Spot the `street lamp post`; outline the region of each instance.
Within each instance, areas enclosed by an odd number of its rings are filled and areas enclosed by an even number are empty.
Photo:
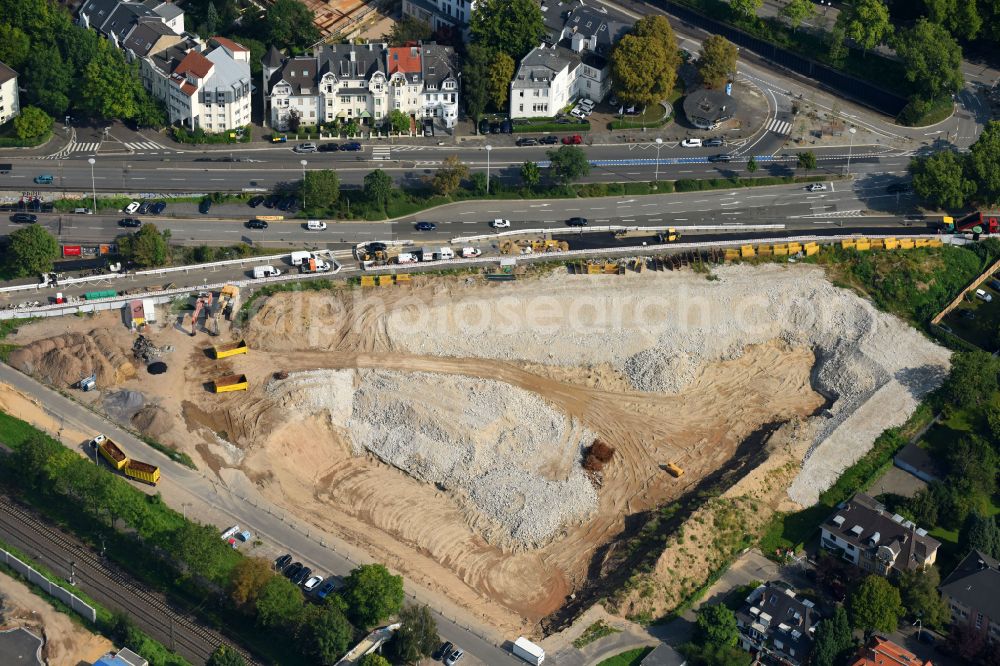
[[[487,176],[486,191],[487,195],[489,194],[490,176],[490,154],[493,147],[489,144],[484,147],[487,153]]]
[[[96,195],[96,188],[94,172],[94,167],[96,160],[92,157],[87,159],[91,167],[92,182],[92,186],[93,206],[94,214],[97,214]]]
[[[656,160],[654,181],[654,185],[653,189],[658,189],[658,171],[659,165],[660,151],[663,142],[662,138],[658,137],[655,139],[656,147]]]
[[[306,185],[305,179],[306,177],[306,172],[307,160],[303,159],[299,162],[302,166],[303,182],[303,188],[302,192],[303,196],[303,209],[306,209],[306,197],[305,199]]]
[[[856,133],[856,128],[852,127],[850,129],[849,127],[850,139],[849,154],[847,164],[847,176],[850,177],[850,165],[853,149],[853,140]]]

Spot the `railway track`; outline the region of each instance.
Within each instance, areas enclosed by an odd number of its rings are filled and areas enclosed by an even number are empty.
[[[248,665],[263,666],[243,649],[227,640],[221,633],[198,624],[192,616],[171,607],[165,599],[144,589],[118,568],[106,562],[82,543],[47,525],[5,495],[0,495],[0,535],[24,552],[33,555],[55,572],[70,571],[71,567],[77,585],[105,607],[123,611],[130,615],[141,629],[194,664],[203,664],[219,645],[225,644],[242,655]]]

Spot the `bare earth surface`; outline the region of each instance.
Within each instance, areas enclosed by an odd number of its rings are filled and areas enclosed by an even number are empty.
[[[99,345],[103,383],[96,394],[77,394],[194,457],[200,468],[212,468],[222,481],[261,495],[449,598],[509,634],[533,626],[588,581],[596,551],[622,534],[629,515],[670,503],[731,460],[743,440],[766,424],[794,422],[767,451],[777,453],[739,488],[740,502],[784,503],[791,485],[794,501],[807,502],[870,446],[878,432],[906,416],[923,393],[937,385],[947,368],[947,352],[856,296],[829,284],[815,268],[770,266],[717,268],[715,282],[689,272],[619,276],[568,276],[563,271],[499,286],[470,279],[417,277],[414,286],[368,291],[340,287],[327,292],[284,293],[263,302],[244,330],[216,338],[182,332],[171,318],[147,333],[156,345],[172,345],[166,373],[152,378],[138,362],[129,376],[116,352],[128,362],[133,337],[113,314],[31,325],[8,340],[26,346],[10,362],[23,370],[63,379],[88,369],[79,359],[60,375],[65,355],[49,338]],[[656,584],[686,587],[711,563],[665,553]],[[600,473],[582,470],[583,450],[597,437],[615,448],[614,458]],[[248,375],[250,391],[216,395],[206,389],[212,378],[236,373]],[[250,354],[212,361],[206,349],[235,336],[248,339]],[[671,461],[686,472],[677,480],[661,469]],[[864,409],[874,395],[878,408]]]

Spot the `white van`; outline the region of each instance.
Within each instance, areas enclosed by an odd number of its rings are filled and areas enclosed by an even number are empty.
[[[454,259],[455,255],[453,250],[450,248],[442,247],[438,253],[436,253],[440,259],[445,260]]]
[[[313,257],[313,253],[309,251],[296,251],[291,253],[290,258],[291,265],[296,266],[302,265],[304,261],[307,261]]]
[[[327,223],[317,220],[309,220],[306,226],[307,230],[318,231],[322,231],[327,229]]]
[[[256,279],[260,279],[270,277],[275,277],[281,274],[281,270],[269,265],[257,266],[253,268],[253,277]]]
[[[417,259],[416,255],[412,253],[400,253],[396,259],[397,263],[402,264],[416,263]]]
[[[578,106],[589,112],[593,110],[595,105],[594,101],[588,98],[583,98],[578,101]]]

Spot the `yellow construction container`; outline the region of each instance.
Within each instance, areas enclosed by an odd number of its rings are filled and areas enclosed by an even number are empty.
[[[214,393],[218,393],[238,391],[244,391],[248,389],[248,383],[246,375],[229,375],[213,380],[212,384]]]
[[[740,247],[740,256],[743,258],[751,258],[755,256],[755,251],[753,245],[745,245]]]
[[[870,239],[870,246],[872,250],[880,250],[884,249],[884,243],[883,239]]]
[[[915,239],[915,247],[919,248],[928,247],[930,239]]]
[[[775,256],[788,256],[789,252],[787,244],[775,244],[773,248],[773,252]]]
[[[398,274],[394,277],[397,284],[411,284],[411,276],[407,272],[403,274]]]
[[[806,256],[811,256],[819,252],[819,245],[815,242],[805,243],[803,250],[804,249]]]
[[[602,273],[603,265],[591,263],[587,265],[587,274],[598,274]]]
[[[943,246],[942,240],[934,238],[936,239],[929,239],[928,246],[928,247],[939,248]]]
[[[854,249],[856,246],[856,239],[844,239],[840,242],[843,249]]]
[[[802,251],[802,247],[801,243],[797,242],[789,242],[787,245],[789,255],[797,254]]]
[[[887,238],[883,240],[885,249],[890,250],[899,248],[899,241],[895,238]]]
[[[127,464],[128,459],[125,453],[110,439],[104,437],[98,444],[98,449],[101,454],[114,469],[121,470]]]
[[[605,263],[603,267],[603,274],[618,274],[619,268],[618,263]]]
[[[725,251],[725,261],[733,261],[740,258],[740,251],[736,249],[732,248],[727,248]]]
[[[770,245],[759,245],[757,248],[757,254],[760,256],[771,256],[773,253],[772,249]]]
[[[914,249],[914,241],[911,239],[899,239],[899,249]]]
[[[220,359],[241,354],[245,354],[249,351],[247,344],[244,339],[239,341],[220,345],[213,346],[213,355],[215,359]]]
[[[380,287],[387,287],[393,285],[393,279],[392,275],[379,275],[378,278],[378,283]]]
[[[855,249],[859,251],[867,251],[871,249],[871,243],[870,239],[866,238],[860,238],[856,240]]]
[[[375,276],[361,276],[361,287],[371,287],[375,286]]]

